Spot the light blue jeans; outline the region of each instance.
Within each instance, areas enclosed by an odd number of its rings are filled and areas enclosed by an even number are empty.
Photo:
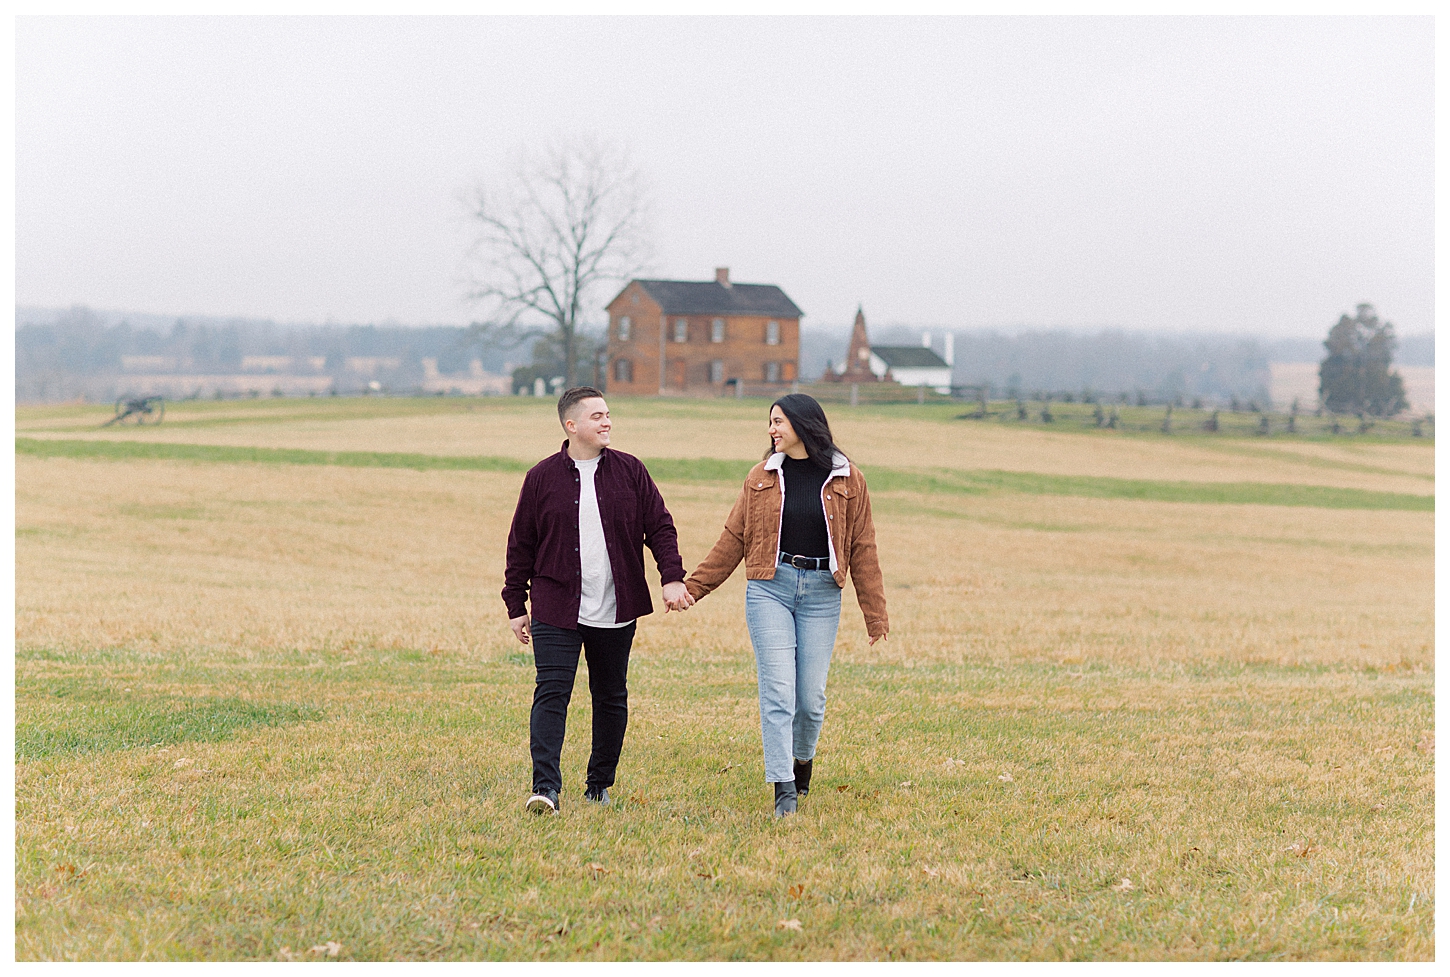
[[[793,759],[814,760],[825,711],[827,675],[839,623],[842,593],[829,570],[804,570],[777,564],[774,580],[747,580],[746,619],[756,657],[766,781],[774,783],[794,781]]]

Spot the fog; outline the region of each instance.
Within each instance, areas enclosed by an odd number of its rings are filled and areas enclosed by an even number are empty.
[[[860,302],[874,327],[1102,330],[1320,338],[1341,313],[1369,300],[1406,335],[1430,331],[1433,321],[1433,20],[1422,18],[22,18],[16,21],[16,302],[24,304],[327,323],[467,323],[479,313],[465,299],[460,263],[470,237],[459,192],[501,173],[514,149],[587,132],[624,144],[654,184],[655,276],[705,280],[725,264],[736,281],[778,283],[806,312],[807,327],[845,329]]]

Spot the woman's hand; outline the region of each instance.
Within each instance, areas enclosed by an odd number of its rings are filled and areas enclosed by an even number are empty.
[[[882,640],[887,636],[883,633],[882,635],[870,636],[868,642],[868,647],[873,646],[877,641]]]

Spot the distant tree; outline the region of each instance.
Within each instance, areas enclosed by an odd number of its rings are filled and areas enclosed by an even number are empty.
[[[515,343],[546,335],[554,341],[566,387],[577,384],[581,362],[588,364],[592,351],[582,349],[580,326],[602,303],[604,286],[624,283],[639,274],[646,260],[647,201],[643,178],[622,152],[586,138],[553,146],[540,156],[522,155],[511,179],[499,186],[477,186],[466,202],[479,236],[470,254],[471,297],[491,307],[489,321],[472,327],[480,342]],[[520,326],[521,317],[545,320],[547,326]]]
[[[1397,344],[1392,323],[1379,320],[1372,304],[1358,304],[1354,318],[1344,314],[1329,333],[1324,343],[1327,353],[1320,366],[1320,399],[1331,412],[1384,417],[1393,416],[1407,407],[1402,377],[1390,367]]]

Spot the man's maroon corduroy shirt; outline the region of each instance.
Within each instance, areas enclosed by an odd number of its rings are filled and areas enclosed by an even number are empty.
[[[580,475],[564,441],[560,451],[530,468],[524,479],[508,539],[503,599],[511,619],[526,614],[526,598],[532,603],[531,618],[561,628],[576,629],[581,598],[581,575],[579,523]],[[659,492],[643,463],[628,453],[603,448],[595,477],[595,488],[615,589],[617,622],[625,622],[652,613],[653,608],[644,573],[643,546],[651,548],[663,584],[685,580],[674,524]]]

